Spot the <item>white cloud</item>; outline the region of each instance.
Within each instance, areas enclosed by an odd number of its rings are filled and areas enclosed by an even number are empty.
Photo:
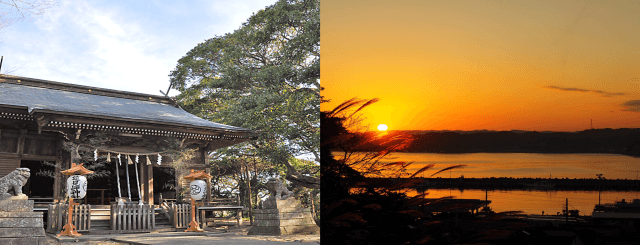
[[[52,10],[51,14],[35,22],[36,27],[27,31],[12,31],[15,37],[6,41],[16,51],[14,55],[7,55],[25,65],[17,71],[15,75],[31,77],[70,83],[147,93],[159,94],[157,88],[167,89],[168,84],[167,75],[172,66],[172,62],[156,55],[161,47],[153,40],[159,40],[154,34],[144,31],[135,21],[124,18],[116,10],[97,7],[85,2],[63,1],[60,6]],[[18,38],[25,41],[21,43],[17,42]]]
[[[33,22],[22,22],[5,31],[0,39],[0,53],[5,59],[2,70],[16,69],[13,75],[120,90],[160,95],[159,90],[165,91],[169,84],[168,74],[174,69],[178,59],[198,43],[217,35],[223,35],[236,29],[254,12],[273,4],[276,0],[246,1],[242,2],[230,1],[221,1],[185,4],[176,2],[169,2],[152,5],[134,5],[126,1],[112,1],[108,2],[63,0],[48,13]]]
[[[247,1],[214,1],[211,5],[211,11],[215,18],[220,21],[212,25],[214,30],[221,35],[231,32],[237,29],[254,13],[268,6],[272,5],[277,1],[273,0],[251,0]]]

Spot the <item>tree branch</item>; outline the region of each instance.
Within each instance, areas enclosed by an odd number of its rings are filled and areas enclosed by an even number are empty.
[[[302,175],[287,161],[282,162],[284,163],[287,168],[287,174],[285,178],[290,181],[301,186],[314,189],[319,189],[320,187],[320,178]]]

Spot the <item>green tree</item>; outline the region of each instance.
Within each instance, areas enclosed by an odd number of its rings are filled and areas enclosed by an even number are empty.
[[[170,74],[171,85],[168,89],[174,88],[182,93],[175,98],[185,110],[212,121],[252,129],[257,133],[257,140],[249,142],[251,148],[242,152],[247,155],[255,155],[287,169],[286,179],[295,184],[310,188],[319,188],[319,178],[299,172],[289,160],[292,156],[311,155],[319,162],[319,145],[320,61],[320,41],[319,0],[282,0],[252,15],[239,29],[231,33],[209,39],[194,48],[178,61],[178,65]]]

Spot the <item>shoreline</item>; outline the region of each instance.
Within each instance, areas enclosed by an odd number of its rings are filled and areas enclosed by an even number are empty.
[[[364,188],[368,187],[383,188],[392,188],[400,186],[413,189],[476,189],[480,190],[491,189],[522,190],[583,190],[590,191],[607,190],[636,191],[640,190],[640,180],[620,180],[582,179],[526,178],[495,178],[490,178],[368,178],[356,185],[356,188]],[[528,187],[528,185],[536,185],[541,182],[549,184],[551,186]]]

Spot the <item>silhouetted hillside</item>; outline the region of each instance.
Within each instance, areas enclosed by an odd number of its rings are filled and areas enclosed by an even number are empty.
[[[552,132],[514,131],[393,131],[363,147],[362,150],[372,150],[376,148],[376,142],[385,142],[385,138],[397,137],[403,134],[413,140],[403,151],[410,152],[461,153],[484,152],[494,153],[501,152],[542,153],[610,153],[640,156],[640,129],[592,129],[578,132]]]

